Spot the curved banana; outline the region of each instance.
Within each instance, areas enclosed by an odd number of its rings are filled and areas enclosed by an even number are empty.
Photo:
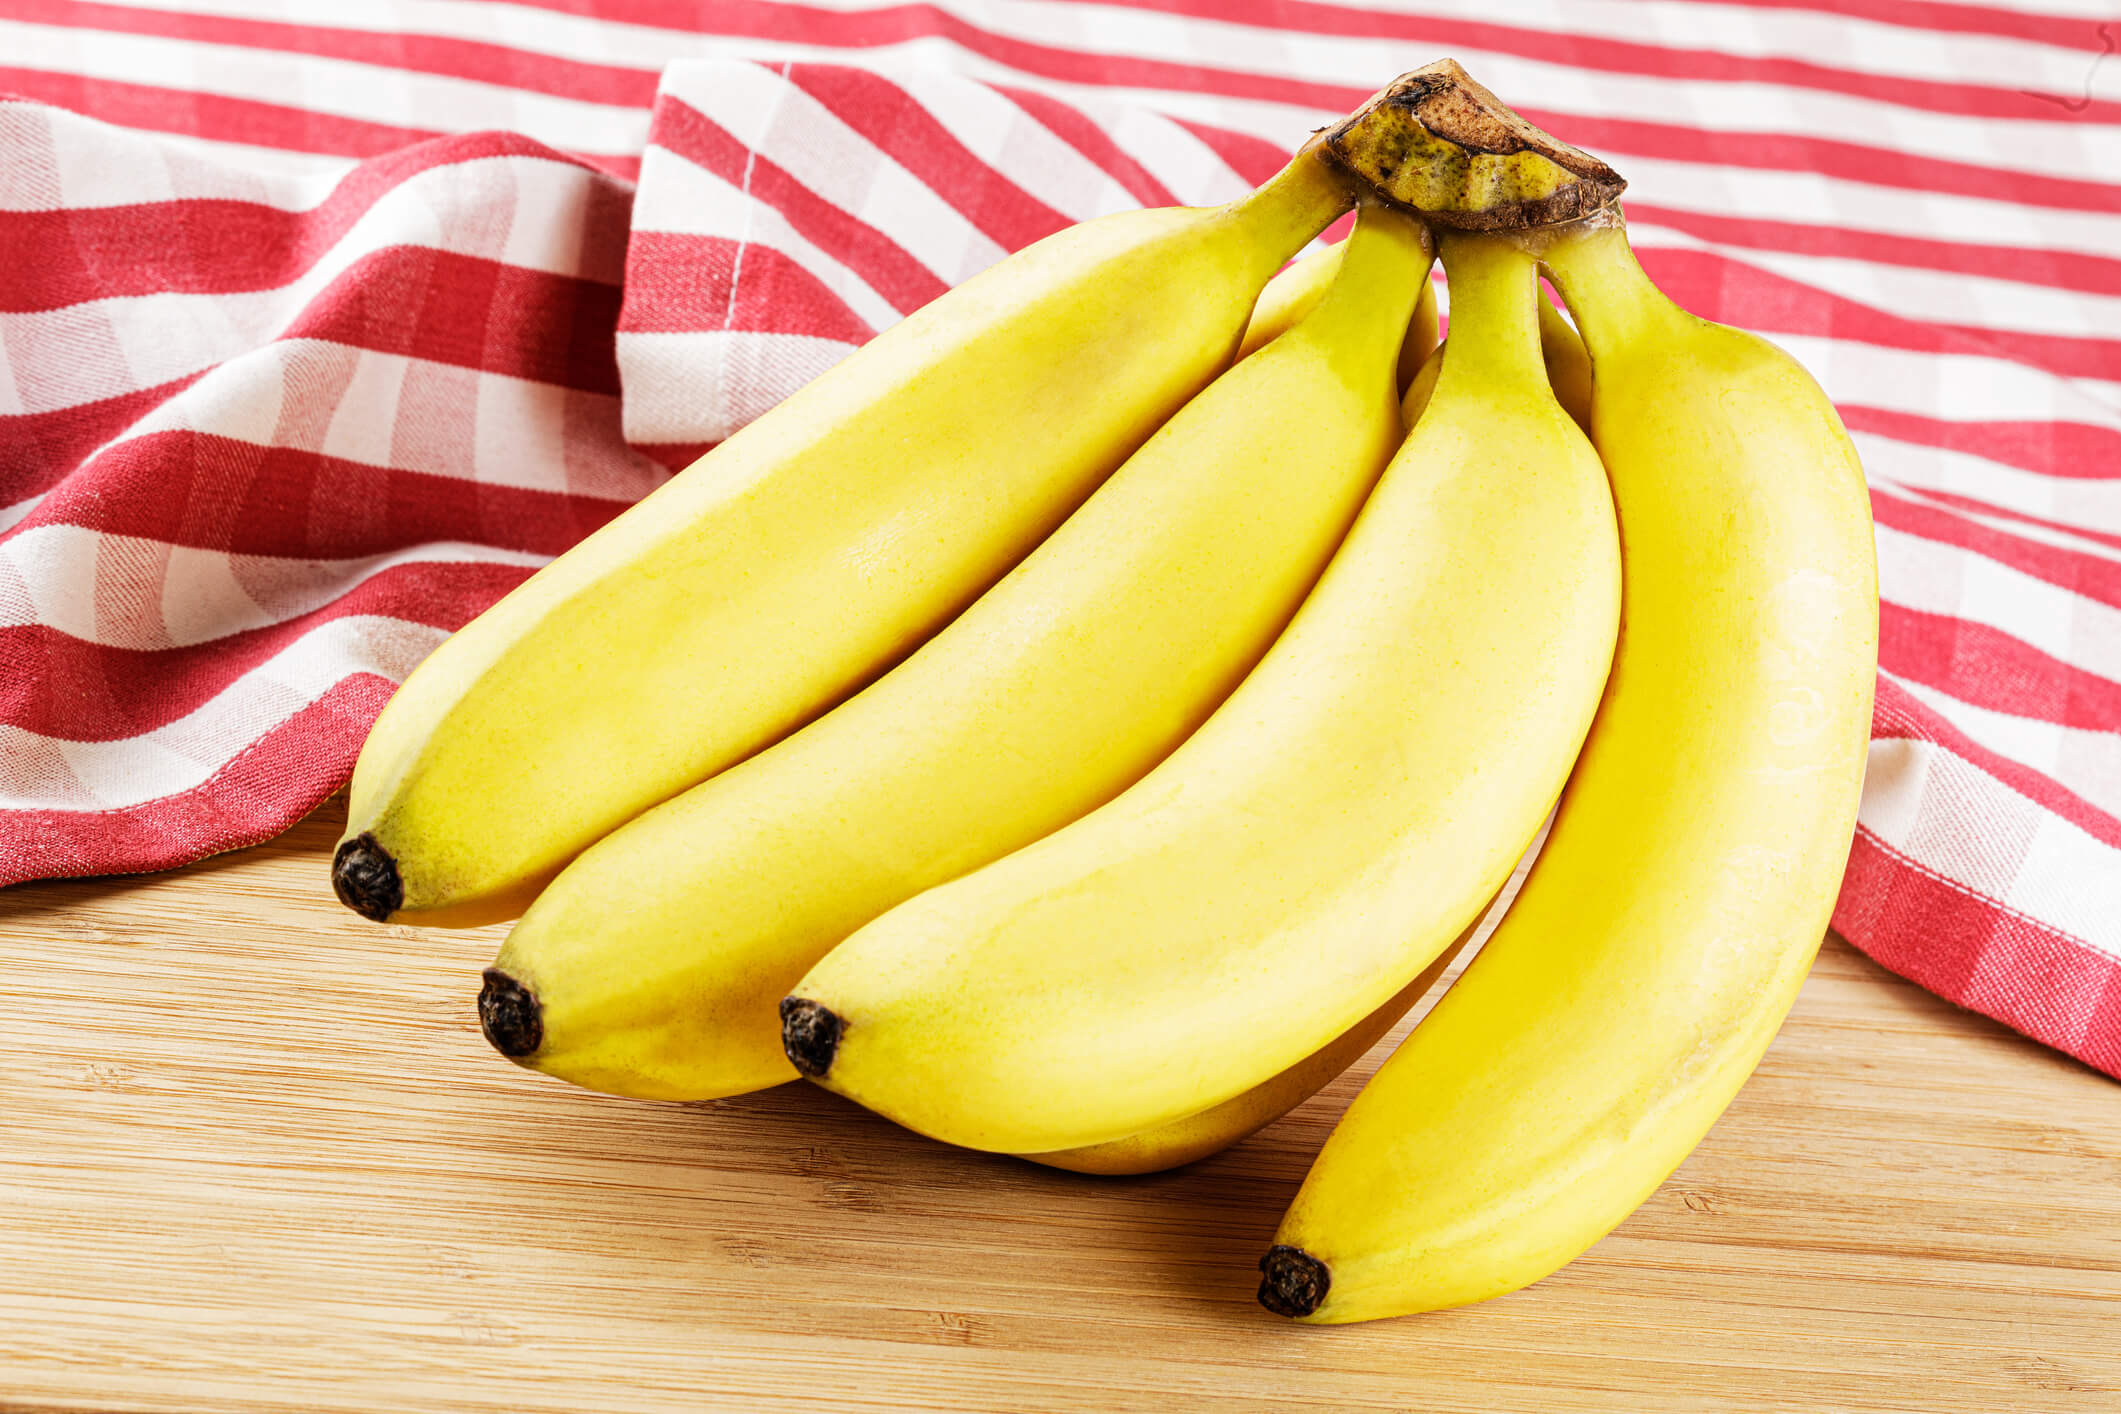
[[[347,832],[333,861],[341,900],[370,918],[457,925],[511,917],[575,854],[633,816],[766,746],[856,689],[939,628],[1039,542],[1189,398],[1227,366],[1260,289],[1284,259],[1350,203],[1344,180],[1308,151],[1254,194],[1224,207],[1129,212],[1070,228],[1013,256],[889,329],[544,569],[443,644],[407,680],[375,723],[355,768]]]
[[[606,836],[560,874],[511,933],[487,979],[480,1010],[490,1040],[523,1063],[593,1088],[649,1098],[696,1099],[740,1093],[796,1078],[782,1048],[775,1004],[819,957],[855,929],[905,899],[1031,842],[1112,798],[1182,742],[1265,652],[1322,571],[1401,438],[1393,366],[1430,259],[1425,234],[1413,219],[1381,206],[1364,209],[1337,281],[1309,318],[1196,396],[1020,566],[890,674],[798,732]]]
[[[1876,652],[1876,581],[1871,525],[1862,469],[1830,403],[1799,366],[1764,340],[1687,315],[1659,293],[1636,264],[1617,223],[1599,223],[1555,236],[1545,258],[1583,331],[1595,366],[1595,429],[1613,487],[1625,550],[1623,628],[1610,686],[1549,838],[1514,906],[1466,973],[1365,1088],[1323,1149],[1263,1263],[1262,1303],[1285,1315],[1336,1323],[1451,1306],[1521,1288],[1579,1255],[1644,1200],[1698,1142],[1753,1069],[1790,1005],[1824,932],[1848,853],[1865,759]]]
[[[1542,296],[1538,306],[1542,359],[1550,388],[1559,404],[1588,436],[1591,430],[1592,369],[1590,359],[1576,330],[1553,304]],[[1412,429],[1432,395],[1442,360],[1432,352],[1403,383],[1406,389],[1403,402],[1403,421]]]
[[[1138,1175],[1167,1170],[1204,1159],[1252,1135],[1304,1103],[1368,1053],[1434,986],[1479,928],[1477,919],[1409,984],[1358,1023],[1288,1069],[1211,1108],[1131,1136],[1101,1144],[1019,1157],[1050,1167],[1087,1174],[1111,1176]]]
[[[1280,272],[1261,293],[1236,355],[1242,359],[1287,331],[1314,310],[1336,278],[1347,243],[1343,240],[1304,257]],[[1438,309],[1434,285],[1425,282],[1399,354],[1397,369],[1398,386],[1404,388],[1438,343]]]
[[[1588,435],[1592,431],[1593,371],[1591,360],[1580,335],[1552,301],[1542,295],[1539,304],[1542,356],[1550,387],[1559,403]]]
[[[1620,591],[1611,503],[1593,450],[1549,395],[1540,362],[1532,259],[1507,243],[1476,237],[1446,240],[1460,323],[1432,405],[1384,476],[1318,586],[1258,668],[1182,748],[1115,802],[1024,850],[903,904],[846,940],[783,1003],[784,1039],[798,1070],[916,1130],[969,1147],[1032,1154],[1105,1143],[1211,1108],[1288,1068],[1377,1009],[1441,952],[1501,886],[1558,793],[1592,716],[1610,659]]]

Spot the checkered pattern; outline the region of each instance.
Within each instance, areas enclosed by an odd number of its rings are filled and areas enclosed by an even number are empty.
[[[986,0],[800,7],[749,0],[404,0],[376,10],[324,0],[16,0],[1,30],[0,184],[0,624],[0,879],[160,867],[270,836],[343,781],[369,719],[422,653],[524,575],[876,331],[1008,252],[1068,223],[1132,205],[1223,200],[1272,172],[1295,141],[1399,71],[1449,52],[1535,120],[1613,160],[1630,178],[1630,228],[1651,274],[1690,308],[1773,336],[1812,368],[1843,410],[1871,475],[1883,587],[1881,677],[1868,787],[1836,926],[1888,966],[2121,1076],[2121,337],[2121,64],[2116,27],[2067,0],[1984,7],[1906,0],[1611,5],[1505,0],[1404,9],[1302,0]]]

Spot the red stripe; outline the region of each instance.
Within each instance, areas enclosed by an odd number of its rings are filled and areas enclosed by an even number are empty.
[[[847,66],[806,64],[790,66],[788,80],[907,170],[980,231],[1007,251],[1018,250],[1073,224],[1068,216],[1036,197],[974,154],[925,107],[898,85],[873,72]]]
[[[1285,147],[1245,134],[1181,118],[1173,118],[1177,124],[1191,133],[1220,157],[1240,178],[1255,186],[1264,182],[1289,161],[1294,144]]]
[[[1966,453],[2042,475],[2068,479],[2109,480],[2121,477],[2121,428],[2066,421],[1956,421],[1854,404],[1839,404],[1838,409],[1850,431],[1870,433],[1905,442]]]
[[[122,127],[293,152],[364,159],[385,156],[401,148],[450,135],[434,131],[340,117],[306,109],[186,89],[103,80],[59,72],[0,66],[0,101],[11,97],[45,103]],[[638,153],[609,154],[569,151],[566,157],[630,183],[639,177]]]
[[[158,729],[201,708],[232,685],[244,673],[265,663],[315,629],[350,614],[386,617],[455,630],[533,573],[527,568],[468,562],[423,562],[392,567],[359,584],[324,607],[277,624],[181,648],[143,652],[92,644],[44,626],[0,628],[0,722],[50,737],[83,743],[123,740]]]
[[[876,331],[817,278],[810,270],[770,246],[752,244],[741,246],[741,270],[737,264],[739,243],[718,237],[648,232],[636,235],[637,266],[628,287],[622,326],[627,333],[723,330],[801,335],[859,345],[873,337]],[[734,272],[740,284],[732,301],[729,283]]]
[[[400,70],[464,78],[514,89],[545,92],[608,105],[646,109],[654,101],[656,69],[548,56],[499,44],[408,31],[353,29],[96,3],[92,0],[9,0],[9,17],[17,21],[174,39],[190,42],[330,58]]]
[[[674,474],[686,469],[718,444],[714,442],[683,442],[679,443],[651,443],[633,444],[635,449],[658,463]]]
[[[937,36],[1021,72],[1074,83],[1153,88],[1259,100],[1334,112],[1347,111],[1368,96],[1368,89],[1132,56],[1093,55],[996,34],[929,7],[914,5],[845,13],[758,0],[723,0],[716,13],[716,33],[869,49]],[[1678,125],[1596,118],[1523,108],[1523,115],[1575,143],[1619,155],[1631,153],[1731,165],[1805,170],[1919,190],[1950,190],[2037,205],[2121,212],[2121,187],[1916,156],[1855,143],[1777,134],[1716,134]],[[643,71],[592,65],[485,44],[215,18],[204,23],[217,42],[278,48],[265,37],[277,29],[294,29],[307,53],[362,54],[380,38],[387,42],[388,57],[375,61],[414,71],[480,79],[535,91],[574,96],[622,74],[649,81]],[[700,11],[686,0],[657,0],[647,23],[694,33]],[[165,14],[119,8],[115,18]],[[67,9],[75,0],[34,0]],[[546,7],[580,13],[576,6],[546,2]],[[647,97],[608,99],[645,106]]]
[[[998,91],[1010,97],[1020,108],[1107,173],[1145,207],[1178,205],[1176,196],[1144,166],[1116,144],[1107,132],[1080,110],[1045,94],[1018,87],[996,85]]]
[[[2121,380],[2121,340],[2031,333],[1908,319],[1710,251],[1650,246],[1637,248],[1643,265],[1660,287],[1681,305],[1704,317],[1767,334],[1779,333],[1841,339],[1929,354],[1961,354],[2009,359],[2062,375]]]
[[[283,332],[283,339],[312,338],[611,395],[619,393],[613,339],[622,295],[618,286],[561,276],[428,248],[397,245],[359,258],[310,301]]]
[[[2121,532],[2111,532],[2078,522],[2072,522],[2034,515],[1969,496],[1940,491],[1924,491],[1921,496],[1961,511],[2010,521],[2019,524],[2057,531],[2071,536],[2121,548]]]
[[[2121,1078],[2121,961],[1946,879],[1889,846],[1868,830],[1858,829],[1833,921],[1836,930],[1883,966],[1959,1004],[1989,1016],[2110,1075]]]
[[[1637,226],[1655,222],[1719,244],[1975,275],[2051,286],[2081,293],[2121,294],[2121,259],[2085,253],[1924,238],[1910,234],[1878,232],[1820,224],[1719,215],[1629,201],[1626,209]]]
[[[201,786],[189,792],[125,809],[87,812],[0,809],[0,887],[32,879],[165,869],[272,838],[311,811],[348,780],[354,758],[371,723],[395,688],[383,678],[363,672],[350,677],[258,739]]]
[[[1955,0],[1744,0],[1751,8],[1813,11],[1871,20],[1918,30],[1984,34],[2029,40],[2070,49],[2085,49],[2090,56],[2098,52],[2099,40],[2094,23],[2078,18],[1959,3]]]
[[[1913,108],[1987,118],[2054,120],[2059,115],[2053,100],[2023,90],[1971,83],[1930,80],[1847,69],[1787,57],[1743,55],[1719,50],[1649,43],[1556,29],[1534,29],[1475,20],[1440,11],[1396,13],[1302,0],[1273,0],[1266,4],[1237,5],[1228,0],[1125,0],[1129,8],[1318,35],[1403,41],[1437,50],[1477,50],[1514,55],[1580,70],[1711,82],[1764,84],[1863,97]],[[2095,100],[2077,115],[2081,121],[2112,122],[2121,117],[2121,104]],[[1559,7],[1557,21],[1566,24],[1568,11]]]
[[[2121,212],[2121,186],[2091,179],[2066,178],[1932,157],[1844,140],[1764,132],[1719,132],[1679,124],[1555,112],[1527,106],[1518,109],[1523,117],[1618,163],[1624,173],[1628,155],[1743,169],[1813,172],[1854,182],[1922,193],[1945,192],[2022,205],[2110,213]]]
[[[718,124],[680,100],[667,99],[659,110],[652,141],[709,171],[775,209],[790,226],[825,253],[852,270],[901,313],[909,313],[941,295],[949,286],[890,237],[814,192],[780,166],[747,147]],[[642,280],[649,262],[637,254],[630,256],[629,280]],[[722,327],[719,320],[706,325],[691,324],[679,327]],[[657,272],[659,277],[679,277],[679,272]],[[788,320],[771,327],[794,328]]]
[[[288,447],[267,447],[226,437],[174,430],[121,440],[62,481],[20,526],[73,525],[111,534],[233,554],[333,560],[382,555],[423,543],[461,541],[538,554],[558,554],[626,508],[622,501],[474,482],[460,464],[421,470],[384,468]],[[614,443],[614,459],[627,454]]]
[[[1876,521],[1920,538],[1977,553],[2074,594],[2121,608],[2121,563],[2073,549],[2028,540],[1971,519],[1951,509],[1905,498],[1875,485],[1870,489]]]
[[[337,117],[304,109],[197,91],[112,81],[52,71],[0,66],[0,92],[46,102],[120,126],[293,151],[355,157],[374,156],[440,136],[435,131]]]
[[[1877,680],[1872,733],[1874,739],[1906,739],[1931,743],[1979,770],[2048,813],[2068,821],[2102,842],[2121,850],[2121,821],[2051,778],[1976,743],[1927,704],[1890,679],[1882,677]]]
[[[42,413],[0,416],[0,505],[11,505],[45,492],[63,480],[86,455],[113,438],[165,401],[204,376],[201,372],[150,388]]]
[[[540,143],[513,134],[489,132],[430,140],[364,162],[346,175],[314,209],[291,211],[243,199],[187,198],[129,205],[0,212],[0,247],[39,251],[38,260],[0,263],[0,311],[34,312],[94,299],[164,292],[209,294],[282,288],[300,278],[382,200],[409,179],[440,168],[474,161],[519,157],[582,165]],[[631,194],[599,172],[583,184],[583,273],[590,278],[621,279]]]
[[[1980,622],[1916,611],[1887,601],[1880,604],[1880,667],[1898,676],[1942,691],[1960,701],[2016,716],[2036,718],[2087,731],[2121,731],[2121,683],[2102,677],[2046,653],[2006,633]]]

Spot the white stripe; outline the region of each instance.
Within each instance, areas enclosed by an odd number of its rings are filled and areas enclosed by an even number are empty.
[[[38,312],[0,312],[0,347],[13,370],[12,387],[0,382],[0,414],[46,412],[158,385],[221,364],[276,337],[317,295],[359,261],[385,248],[417,246],[615,283],[623,274],[607,259],[589,260],[587,251],[604,251],[615,242],[582,242],[579,230],[589,218],[597,175],[561,161],[493,156],[421,171],[383,194],[295,280],[278,288],[224,293],[158,293],[101,299]]]
[[[2045,18],[2089,20],[2095,23],[2113,18],[2112,0],[1941,0],[1946,4],[1968,8],[1999,9]],[[2096,49],[2097,40],[2095,34],[2086,39],[2087,47]]]
[[[941,75],[910,71],[889,76],[976,157],[1066,216],[1073,223],[1137,207],[1141,204],[1130,192],[1078,150],[1048,130],[1011,99],[987,84]]]
[[[518,131],[565,151],[631,155],[645,145],[649,115],[645,108],[590,102],[478,81],[346,60],[174,38],[36,24],[0,19],[0,50],[14,66],[256,101],[379,124],[449,132],[491,128]],[[311,23],[336,24],[363,7],[342,6]]]
[[[627,391],[623,406],[626,440],[639,445],[719,442],[852,352],[855,346],[810,335],[725,330],[619,334],[618,357]]]
[[[1859,821],[1884,844],[1928,870],[1972,892],[1993,899],[2051,929],[2080,939],[2110,957],[2121,958],[2121,852],[1947,750],[1930,742],[1888,737],[1871,742]]]
[[[114,535],[75,525],[50,524],[21,531],[0,544],[0,629],[41,625],[100,646],[140,651],[182,647],[282,622],[322,608],[372,578],[400,566],[425,563],[476,563],[538,568],[551,557],[461,542],[429,542],[381,555],[337,560],[252,555],[190,549],[138,537]],[[142,611],[153,604],[177,609],[177,620],[164,626],[162,614]],[[134,605],[131,613],[110,613],[111,605]]]
[[[776,207],[743,192],[714,173],[662,147],[650,147],[642,158],[642,183],[636,203],[634,230],[707,236],[773,248],[812,274],[872,329],[887,327],[902,318],[901,311],[853,270],[803,237]]]
[[[317,203],[308,193],[327,192],[360,165],[360,160],[330,153],[319,153],[199,137],[191,134],[157,131],[146,135],[175,151],[198,157],[202,170],[216,168],[251,174],[269,181],[272,195],[264,204],[292,203],[288,209],[308,209]],[[68,206],[90,204],[74,201],[71,189],[68,193]],[[112,204],[128,204],[114,192]]]
[[[2121,430],[2121,383],[2056,375],[2002,358],[1983,355],[1926,353],[1822,336],[1778,332],[1767,335],[1807,369],[1837,404],[1870,407],[1960,423],[1991,421],[2067,421]]]
[[[729,131],[746,149],[784,169],[813,194],[876,228],[947,284],[955,284],[993,263],[1006,253],[953,206],[803,90],[772,71],[751,65],[678,66],[666,74],[663,90]]]
[[[1848,229],[1896,238],[1914,236],[1945,241],[2094,254],[2121,260],[2121,218],[2108,213],[2029,205],[1951,192],[1918,190],[1857,181],[1812,172],[1732,166],[1632,155],[1622,164],[1629,185],[1626,203],[1630,208],[1653,205],[1718,218],[1741,218]]]
[[[1981,624],[2086,672],[2121,683],[2121,609],[2073,592],[1988,557],[1880,524],[1876,529],[1882,598],[1908,610]]]
[[[0,508],[0,534],[4,534],[22,521],[42,502],[45,496],[42,493]]]
[[[2047,285],[1840,257],[1828,257],[1706,241],[1669,227],[1631,220],[1628,224],[1630,240],[1639,249],[1669,247],[1714,252],[1737,263],[1752,265],[1900,317],[1950,325],[2082,338],[2110,338],[2121,325],[2121,297],[2071,291]]]
[[[2032,842],[2002,898],[2007,906],[2085,941],[2111,957],[2121,958],[2121,875],[2121,853],[2056,813],[2042,812]]]
[[[1902,486],[1882,474],[1872,478],[1872,484],[1877,490],[1932,509],[1957,521],[1987,529],[2015,540],[2068,551],[2121,564],[2121,549],[2093,535],[2080,534],[2064,528],[2034,523],[2001,513],[1955,504],[1914,487]]]
[[[143,735],[114,741],[76,742],[51,738],[0,723],[0,809],[83,812],[122,809],[191,790],[205,783],[235,756],[348,677],[366,671],[399,683],[448,633],[438,628],[380,616],[345,616],[322,624],[244,674],[192,713]],[[56,753],[78,784],[55,782],[43,773],[19,774]]]
[[[349,159],[295,154],[292,161],[260,164],[256,155],[276,150],[125,129],[55,107],[18,101],[0,102],[0,129],[12,130],[7,144],[15,165],[0,178],[0,210],[25,211],[95,208],[162,201],[212,199],[242,201],[289,211],[310,210],[327,198],[340,179],[358,164]]]
[[[2112,476],[2096,478],[2041,474],[1961,451],[1915,444],[1871,432],[1851,433],[1866,470],[1873,480],[1927,493],[1960,496],[2003,510],[2059,521],[2106,534],[2121,534],[2121,464],[2111,468]]]
[[[2108,814],[2121,815],[2121,733],[2093,731],[2042,719],[2007,713],[1964,702],[1937,688],[1880,670],[1880,678],[1894,682],[1980,746],[2054,780],[2066,782],[2072,792]]]

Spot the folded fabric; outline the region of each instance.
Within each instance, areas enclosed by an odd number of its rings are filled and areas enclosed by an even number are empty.
[[[0,881],[161,868],[272,836],[343,784],[369,720],[424,652],[534,569],[871,335],[982,267],[1065,224],[1136,204],[1220,201],[1267,175],[1310,126],[1447,46],[1539,120],[1611,157],[1631,178],[1630,226],[1650,273],[1689,308],[1775,337],[1819,375],[1854,432],[1873,484],[1884,600],[1879,701],[1862,820],[1835,925],[1887,966],[2121,1076],[2121,552],[2121,343],[2110,335],[2121,266],[2121,138],[2111,101],[2078,116],[1995,76],[2022,70],[2057,88],[2067,67],[2059,38],[1942,36],[1889,73],[1727,53],[1667,63],[1595,35],[1563,55],[1498,29],[1485,60],[1447,23],[1413,49],[1397,18],[1350,11],[1337,24],[1376,31],[1267,46],[1267,30],[1096,7],[1111,23],[1039,42],[1077,65],[1068,73],[967,32],[932,52],[895,46],[864,67],[791,60],[785,36],[738,57],[669,64],[640,129],[639,27],[580,20],[626,57],[579,137],[526,99],[524,130],[420,137],[483,112],[479,95],[366,128],[235,133],[209,102],[159,109],[79,53],[33,53],[4,82],[130,123],[126,128],[25,99],[0,111],[0,677]],[[818,45],[854,43],[849,16],[812,17]],[[1227,41],[1227,69],[1172,58],[1155,36],[1196,57]],[[528,90],[554,81],[528,62],[493,74]],[[1777,42],[1798,21],[1765,6],[1759,32]],[[415,50],[331,62],[418,67]],[[1852,35],[1865,23],[1811,15],[1800,25]],[[359,108],[385,100],[336,90],[317,102]],[[563,49],[534,26],[517,43]]]

